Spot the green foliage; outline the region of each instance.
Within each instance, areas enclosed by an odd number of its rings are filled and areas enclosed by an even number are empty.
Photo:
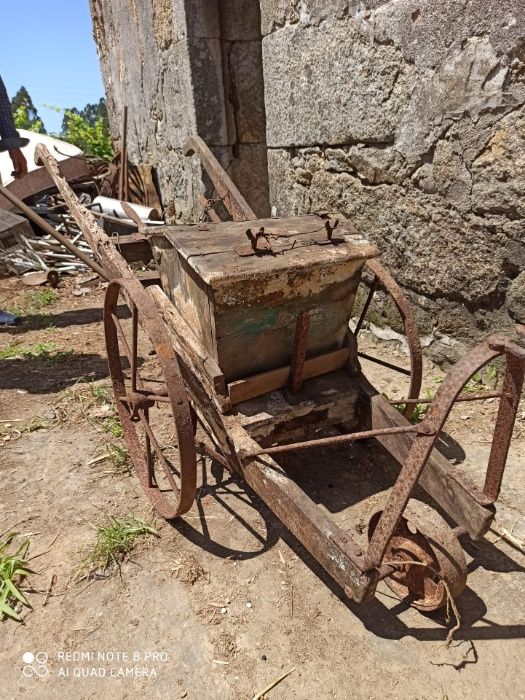
[[[137,538],[149,535],[158,536],[158,532],[152,527],[142,520],[131,515],[124,518],[108,517],[108,524],[93,526],[96,532],[96,538],[94,544],[86,549],[85,556],[76,569],[73,578],[75,582],[91,576],[97,573],[107,576],[116,570],[121,571],[121,564],[130,554]]]
[[[17,549],[13,552],[8,551],[16,534],[11,532],[4,541],[0,541],[0,611],[2,622],[7,616],[20,622],[21,618],[14,607],[19,603],[28,607],[31,607],[19,587],[22,580],[27,576],[33,572],[28,568],[28,564],[25,558],[29,545],[29,540],[24,540]]]
[[[91,379],[89,382],[90,392],[92,396],[96,401],[98,405],[109,404],[112,402],[109,391],[109,387],[105,384],[97,385]]]
[[[491,389],[495,389],[497,385],[499,377],[499,370],[495,365],[491,364],[484,369],[478,372],[476,372],[462,390],[465,393],[480,393]]]
[[[496,388],[499,378],[499,370],[495,365],[491,364],[484,369],[474,374],[461,391],[462,394],[477,393],[482,393]],[[418,423],[422,421],[430,407],[430,403],[416,404],[410,420],[413,423]],[[437,388],[425,388],[423,398],[433,400],[437,392]],[[445,375],[437,375],[432,378],[432,382],[438,387],[445,379]],[[405,406],[404,404],[396,404],[396,409],[403,413]]]
[[[68,112],[78,115],[91,126],[95,126],[96,122],[101,118],[107,131],[109,132],[109,123],[105,98],[100,98],[98,103],[87,103],[81,111],[75,107],[69,108]],[[62,126],[62,131],[65,131],[67,127],[67,121],[64,115]]]
[[[11,101],[11,107],[16,127],[39,133],[46,133],[43,123],[38,113],[26,88],[23,85],[17,92]]]
[[[102,424],[104,431],[118,438],[123,436],[123,430],[119,420],[118,416],[114,415],[108,417],[104,419]]]
[[[61,137],[66,141],[75,145],[83,151],[87,156],[95,156],[105,160],[110,160],[113,156],[113,150],[107,121],[100,117],[95,120],[92,124],[80,114],[70,110],[65,110]]]
[[[109,460],[111,463],[115,475],[121,475],[130,474],[130,457],[127,448],[121,446],[113,443],[109,445]]]
[[[30,120],[27,109],[24,105],[20,105],[16,110],[13,110],[13,116],[15,125],[17,129],[23,129],[38,133],[46,133],[42,121],[39,117],[33,121]]]
[[[11,306],[7,309],[12,313],[21,316],[29,314],[33,314],[52,304],[59,299],[59,295],[56,290],[48,288],[45,288],[33,291],[26,294],[25,299],[20,303]],[[46,323],[43,318],[38,320],[42,327],[46,327]]]

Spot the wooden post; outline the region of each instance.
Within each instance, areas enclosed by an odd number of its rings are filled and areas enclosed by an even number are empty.
[[[119,180],[119,201],[127,200],[128,194],[128,188],[127,157],[127,124],[128,108],[125,104],[123,112],[123,117],[121,137],[120,163]]]

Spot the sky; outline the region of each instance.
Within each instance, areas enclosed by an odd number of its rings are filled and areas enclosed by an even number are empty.
[[[0,18],[1,43],[0,58],[0,72],[10,99],[23,84],[27,89],[48,132],[60,132],[63,116],[43,106],[48,105],[65,108],[75,107],[82,108],[88,103],[96,102],[105,95],[93,36],[88,0],[0,0],[1,5]]]

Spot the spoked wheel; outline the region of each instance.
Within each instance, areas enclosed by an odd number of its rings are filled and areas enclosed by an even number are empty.
[[[404,369],[369,356],[363,353],[358,353],[361,357],[388,367],[394,370],[410,376],[410,385],[407,398],[412,399],[418,399],[422,381],[422,350],[416,323],[410,306],[402,290],[392,276],[377,259],[367,261],[367,268],[375,275],[354,332],[356,337],[361,329],[364,322],[374,295],[381,285],[393,300],[400,314],[404,328],[404,334],[408,345],[410,360],[410,371]],[[414,404],[407,404],[403,412],[404,417],[410,418],[416,407]]]
[[[117,409],[131,461],[142,486],[156,511],[165,519],[173,519],[187,512],[194,502],[196,491],[195,417],[187,396],[172,343],[153,300],[136,279],[118,279],[111,282],[107,289],[104,308],[104,325],[109,366]],[[131,322],[122,323],[117,316],[118,299],[124,300],[132,314]],[[139,373],[138,358],[139,336],[143,354],[151,353],[147,363],[147,377],[142,378]],[[175,424],[176,446],[167,438]],[[124,373],[123,358],[127,369]]]
[[[397,596],[419,610],[432,611],[446,605],[448,595],[456,599],[465,588],[467,575],[466,563],[463,550],[453,531],[446,522],[433,508],[412,498],[408,504],[403,516],[391,539],[384,557],[384,563],[394,567],[393,573],[386,577],[385,582]],[[382,513],[378,512],[373,515],[370,521],[368,535],[370,540]]]

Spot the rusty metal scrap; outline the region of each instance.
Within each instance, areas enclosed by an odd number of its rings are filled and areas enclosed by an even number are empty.
[[[425,426],[429,432],[419,434],[416,438],[396,482],[391,491],[385,508],[371,539],[367,557],[368,565],[372,568],[380,564],[393,533],[409,500],[411,492],[423,469],[450,412],[461,392],[472,376],[488,363],[501,355],[506,354],[507,367],[489,461],[482,497],[483,505],[488,505],[494,502],[499,494],[502,476],[518,405],[525,369],[525,352],[522,348],[499,336],[492,336],[469,352],[449,372],[440,386],[421,426]],[[480,489],[463,477],[462,486],[479,502]]]

